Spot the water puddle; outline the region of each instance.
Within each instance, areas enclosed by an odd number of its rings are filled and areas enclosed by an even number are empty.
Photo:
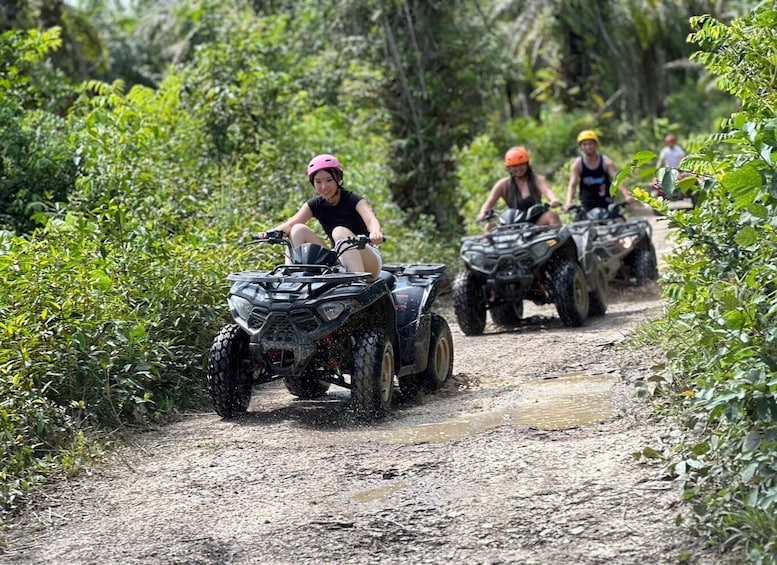
[[[504,425],[524,425],[546,430],[562,430],[590,425],[608,420],[612,414],[612,386],[617,380],[616,375],[584,375],[577,373],[551,379],[522,383],[520,390],[521,401],[504,411],[464,416],[438,423],[396,430],[390,433],[389,442],[400,444],[439,443],[463,438]]]
[[[390,498],[395,493],[406,487],[406,484],[403,480],[395,483],[381,487],[362,491],[353,494],[350,498],[355,502],[363,503],[372,502],[384,501]]]

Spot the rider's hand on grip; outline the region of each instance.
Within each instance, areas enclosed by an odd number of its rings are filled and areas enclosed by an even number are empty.
[[[496,212],[492,209],[487,211],[477,218],[477,221],[488,221],[492,219],[496,216]]]

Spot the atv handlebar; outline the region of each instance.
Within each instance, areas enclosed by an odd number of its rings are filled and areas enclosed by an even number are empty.
[[[630,205],[631,203],[623,201],[612,202],[605,208],[600,209],[605,211],[601,217],[596,218],[596,220],[608,220],[620,218],[624,218],[622,210]],[[588,217],[588,212],[591,210],[586,210],[581,204],[572,204],[567,211],[573,215],[573,221],[584,221],[595,218]],[[599,209],[590,209],[594,211]]]
[[[266,232],[261,233],[251,236],[251,243],[261,243],[278,244],[285,245],[290,252],[294,246],[289,236],[282,230],[271,230]],[[336,242],[334,251],[336,252],[338,257],[350,249],[363,249],[372,242],[369,236],[360,234],[355,236],[342,239]],[[382,241],[384,242],[388,239],[384,235]]]

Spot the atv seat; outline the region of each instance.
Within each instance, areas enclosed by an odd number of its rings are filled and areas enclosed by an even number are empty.
[[[393,273],[389,271],[385,270],[381,270],[379,273],[377,278],[384,281],[387,286],[389,291],[392,291],[394,288],[396,283],[396,279]]]

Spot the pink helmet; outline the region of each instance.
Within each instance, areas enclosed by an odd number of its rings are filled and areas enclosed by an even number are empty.
[[[308,165],[307,172],[310,182],[312,183],[314,174],[321,170],[332,170],[334,178],[339,184],[342,180],[344,171],[342,166],[336,157],[330,154],[322,154],[313,158]]]

